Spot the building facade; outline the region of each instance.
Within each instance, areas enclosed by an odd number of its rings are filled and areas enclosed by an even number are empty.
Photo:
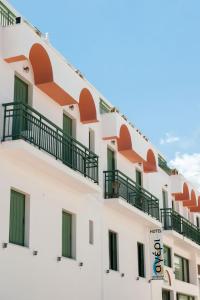
[[[26,21],[5,1],[0,1],[0,133],[1,137],[0,154],[0,300],[51,300],[55,299],[86,300],[133,300],[200,300],[200,231],[199,227],[200,197],[197,189],[175,170],[170,169],[162,155],[139,130],[135,127],[84,78],[80,71],[69,64],[51,45],[47,37]],[[164,247],[164,280],[152,280],[150,231],[161,228]]]

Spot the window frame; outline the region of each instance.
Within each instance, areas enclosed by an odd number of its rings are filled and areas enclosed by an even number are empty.
[[[119,236],[118,238],[118,233],[112,230],[109,230],[108,232],[108,236],[109,242],[108,240],[109,250],[109,268],[110,270],[118,272],[119,270],[119,255],[118,246],[118,242]],[[113,252],[113,248],[112,250],[113,245],[113,241],[111,241],[111,235],[115,237],[115,248]],[[112,245],[112,246],[111,248],[111,243]]]
[[[174,254],[174,259],[176,256],[179,260],[180,258],[181,264],[181,278],[179,278],[176,276],[175,259],[174,260],[174,267],[175,275],[175,279],[183,282],[190,283],[189,265],[189,261],[188,259],[176,254]]]
[[[171,248],[164,244],[163,247],[163,253],[164,265],[167,267],[171,268],[172,266],[172,252]],[[165,262],[165,250],[167,250],[167,265]]]
[[[64,209],[62,211],[62,247],[61,252],[62,250],[62,256],[63,258],[72,259],[76,259],[76,215],[71,212]],[[63,215],[66,214],[70,215],[71,219],[71,234],[70,232],[71,239],[70,244],[71,242],[70,249],[70,255],[65,255],[63,249]]]
[[[143,243],[139,242],[137,242],[137,252],[138,268],[138,276],[141,278],[146,278],[146,274],[145,257],[145,245]]]

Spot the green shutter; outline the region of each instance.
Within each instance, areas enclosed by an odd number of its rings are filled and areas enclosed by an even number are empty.
[[[108,148],[107,151],[107,167],[108,171],[112,171],[115,170],[115,152]]]
[[[14,92],[14,102],[20,102],[26,104],[28,104],[28,85],[23,81],[16,76],[15,75]]]
[[[62,146],[63,152],[63,162],[71,167],[73,167],[73,143],[70,138],[64,137],[63,140],[63,148]],[[63,131],[68,137],[72,137],[72,119],[67,116],[68,115],[63,114]]]
[[[10,223],[9,238],[9,242],[15,244],[24,246],[24,242],[25,222],[25,195],[22,194],[18,192],[11,190],[10,209]]]
[[[62,214],[62,256],[70,258],[72,258],[72,215],[68,213],[64,212]]]
[[[66,115],[64,113],[63,116],[63,130],[66,135],[67,133],[67,135],[72,137],[72,119]]]
[[[142,186],[142,173],[140,171],[136,170],[136,184],[140,186]]]
[[[15,103],[19,103],[28,104],[28,85],[16,76],[15,75],[14,90],[14,101]],[[22,131],[27,129],[27,120],[28,119],[24,118],[24,112],[22,116],[21,109],[16,109],[14,112],[12,128],[12,135],[13,139],[21,138],[20,137],[21,130]]]

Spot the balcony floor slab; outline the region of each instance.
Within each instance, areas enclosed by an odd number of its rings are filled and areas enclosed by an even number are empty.
[[[0,151],[1,155],[5,155],[6,156],[14,161],[26,163],[33,167],[33,168],[37,168],[42,171],[57,178],[57,179],[80,192],[91,193],[97,193],[97,194],[101,192],[101,188],[90,180],[79,173],[79,172],[75,171],[61,162],[61,161],[57,160],[49,154],[41,150],[25,141],[21,140],[16,140],[14,141],[10,141],[2,142],[0,146]]]

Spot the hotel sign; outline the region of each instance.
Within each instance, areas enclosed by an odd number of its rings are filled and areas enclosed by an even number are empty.
[[[150,241],[151,261],[151,279],[154,280],[163,280],[164,278],[164,268],[163,251],[163,247],[162,230],[160,229],[153,229],[155,230],[150,230]]]

